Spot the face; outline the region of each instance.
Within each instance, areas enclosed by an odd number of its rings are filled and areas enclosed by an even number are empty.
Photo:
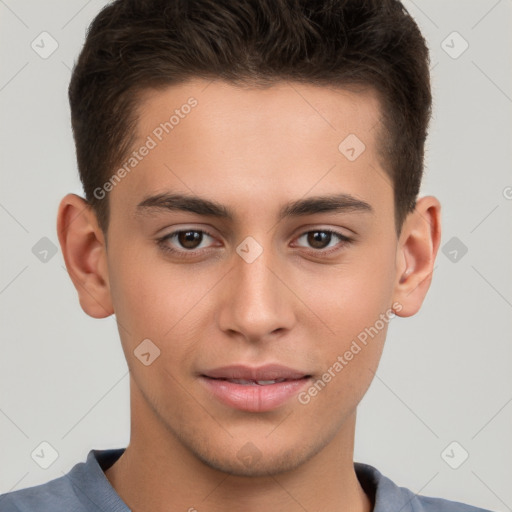
[[[377,146],[380,112],[378,98],[370,91],[358,92],[284,83],[265,89],[240,88],[221,82],[197,81],[146,94],[141,104],[134,157],[106,188],[110,205],[107,260],[109,290],[131,376],[135,423],[158,423],[171,440],[208,466],[239,475],[271,474],[296,467],[327,449],[345,431],[377,368],[392,311],[397,270],[397,239],[395,233],[392,184],[381,166]]]

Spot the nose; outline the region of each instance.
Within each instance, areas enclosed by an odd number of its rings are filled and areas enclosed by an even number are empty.
[[[281,336],[292,328],[296,318],[294,308],[296,301],[287,281],[285,261],[279,262],[277,256],[269,249],[265,249],[254,261],[246,260],[237,253],[234,254],[234,266],[223,281],[223,286],[221,293],[220,307],[217,311],[217,321],[221,330],[233,336],[238,333],[239,337],[251,342],[260,342],[273,339],[277,336]]]

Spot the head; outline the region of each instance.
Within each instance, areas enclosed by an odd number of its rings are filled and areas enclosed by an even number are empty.
[[[375,373],[391,318],[412,315],[419,309],[429,286],[440,237],[439,204],[433,197],[417,199],[422,177],[424,148],[431,108],[428,50],[416,24],[398,0],[326,1],[242,0],[236,2],[123,0],[107,5],[93,21],[71,79],[69,95],[79,171],[86,198],[68,194],[59,208],[58,232],[66,263],[86,314],[98,318],[115,313],[132,380],[132,409],[136,407],[140,424],[157,426],[168,434],[168,443],[211,467],[238,474],[268,474],[291,469],[314,457],[352,428],[356,409]],[[304,377],[293,398],[269,410],[240,409],[217,399],[210,385],[220,368],[240,364],[251,370],[275,364],[288,366]],[[244,462],[243,450],[252,450],[251,463]]]

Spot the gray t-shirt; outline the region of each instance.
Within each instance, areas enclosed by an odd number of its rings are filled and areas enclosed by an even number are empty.
[[[112,449],[110,450],[90,450],[85,463],[78,463],[65,475],[40,485],[7,493],[0,496],[0,512],[131,512],[110,484],[104,473],[123,453],[125,449]],[[372,466],[356,462],[354,465],[357,476],[363,488],[374,504],[373,512],[488,512],[490,511],[453,501],[417,495],[405,488],[399,487]]]

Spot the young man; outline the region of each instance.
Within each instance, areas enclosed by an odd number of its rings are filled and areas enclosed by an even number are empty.
[[[431,106],[428,50],[416,24],[397,0],[343,0],[331,1],[239,0],[228,2],[201,0],[119,0],[105,7],[93,22],[71,80],[69,93],[79,169],[87,200],[71,193],[62,200],[58,214],[58,235],[67,268],[85,312],[96,319],[115,314],[130,373],[131,439],[127,449],[93,450],[65,476],[39,486],[13,492],[0,498],[1,511],[261,511],[476,511],[481,509],[446,500],[419,496],[395,484],[371,466],[352,461],[357,407],[377,370],[390,318],[415,315],[427,294],[440,241],[440,203],[432,196],[417,199],[422,176],[424,147]]]

